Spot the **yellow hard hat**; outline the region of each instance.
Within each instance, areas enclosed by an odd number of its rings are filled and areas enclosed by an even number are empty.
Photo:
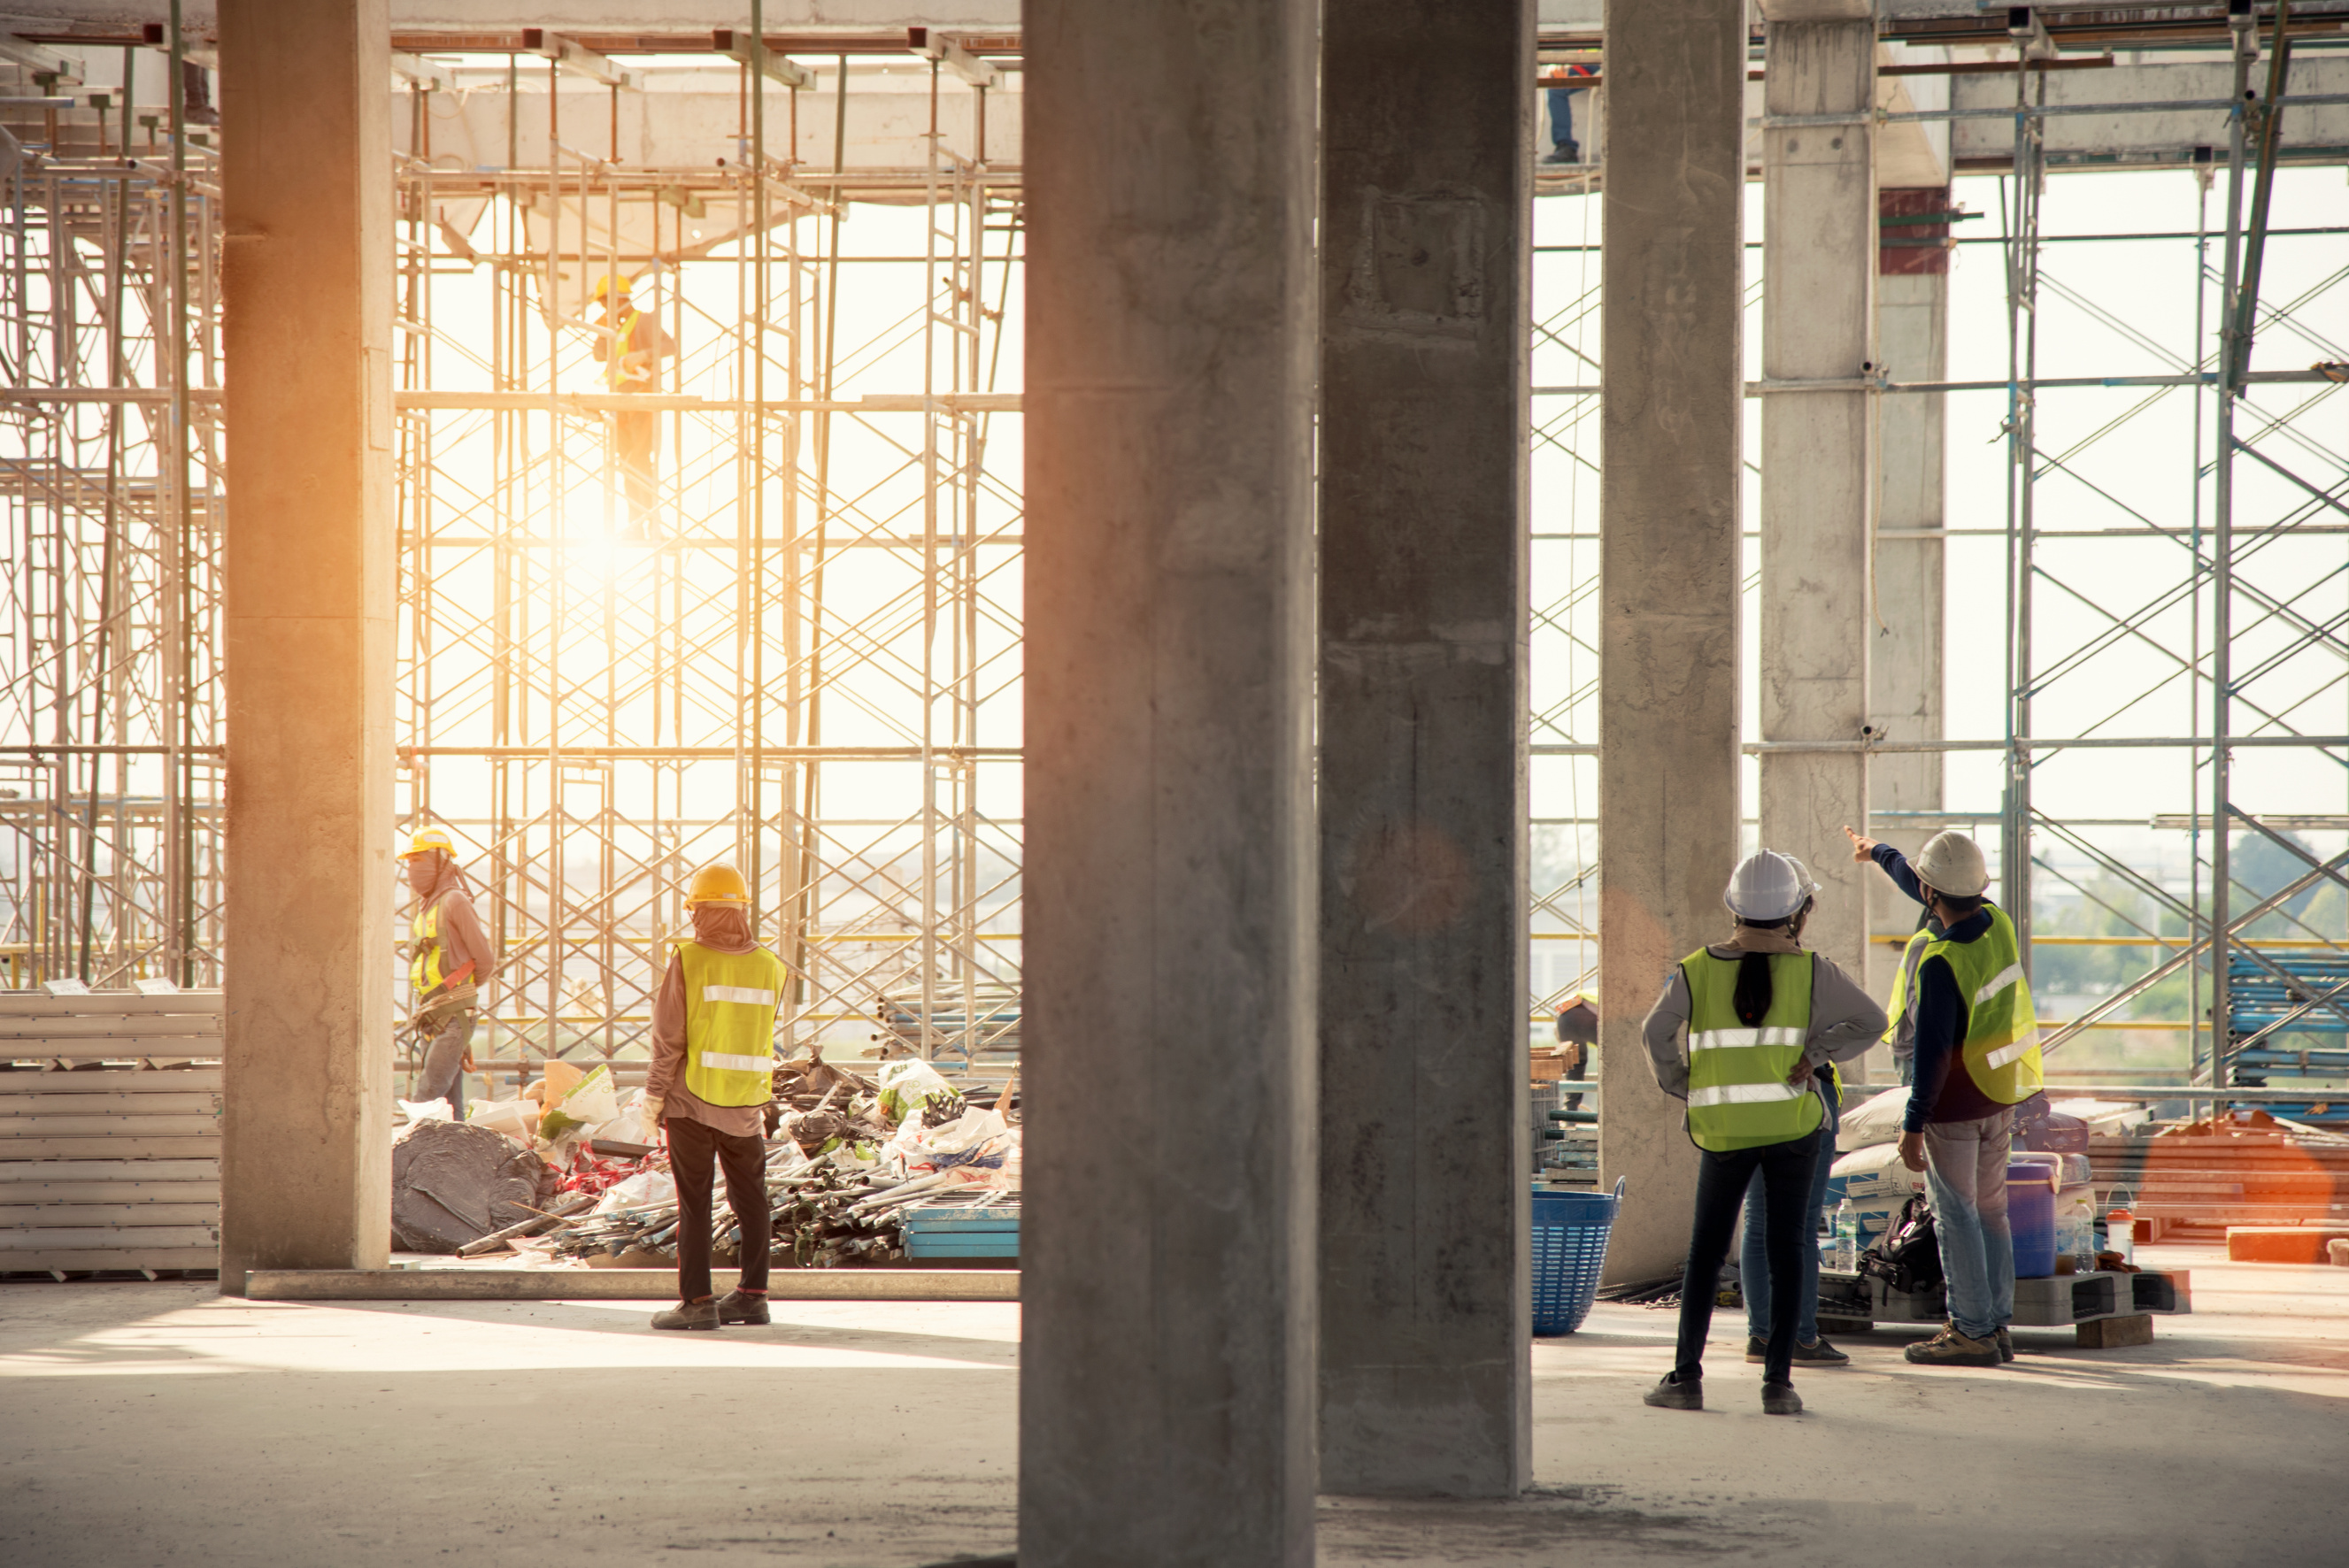
[[[429,853],[436,851],[454,855],[453,839],[445,830],[436,827],[426,827],[417,830],[413,836],[410,848],[398,858],[405,860]]]
[[[602,300],[616,292],[625,298],[630,294],[630,285],[626,280],[611,273],[607,273],[597,279],[594,288],[592,297],[596,300]]]
[[[699,904],[728,904],[747,908],[749,902],[747,883],[740,872],[732,865],[720,862],[705,867],[695,873],[689,884],[687,898],[688,907]]]

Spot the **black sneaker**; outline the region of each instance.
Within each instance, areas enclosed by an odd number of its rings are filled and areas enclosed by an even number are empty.
[[[1702,1410],[1702,1385],[1700,1379],[1680,1380],[1675,1373],[1666,1375],[1654,1387],[1643,1394],[1643,1403],[1655,1408],[1688,1410]]]
[[[769,1298],[765,1294],[747,1295],[739,1290],[730,1292],[717,1301],[720,1323],[730,1325],[766,1325],[771,1323]]]
[[[2009,1328],[2002,1326],[1995,1329],[1995,1340],[2001,1363],[2010,1363],[2015,1359],[2015,1351]]]
[[[719,1303],[713,1299],[696,1302],[688,1302],[657,1315],[651,1320],[651,1327],[667,1330],[716,1330],[719,1327],[720,1316]]]
[[[1848,1366],[1851,1358],[1822,1337],[1807,1345],[1797,1343],[1794,1350],[1792,1359],[1797,1363],[1825,1366]]]
[[[1744,1357],[1745,1361],[1752,1364],[1761,1364],[1766,1360],[1766,1343],[1764,1339],[1749,1336]]]
[[[1803,1412],[1803,1403],[1791,1384],[1765,1382],[1762,1387],[1762,1403],[1764,1413],[1772,1415],[1795,1415]]]

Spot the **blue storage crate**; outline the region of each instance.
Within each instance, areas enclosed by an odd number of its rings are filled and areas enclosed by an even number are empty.
[[[1612,1194],[1534,1191],[1530,1231],[1533,1334],[1538,1337],[1573,1334],[1587,1317],[1599,1282],[1611,1230],[1625,1187],[1620,1177]]]
[[[1016,1258],[1019,1254],[1019,1204],[1017,1197],[998,1193],[952,1195],[914,1203],[904,1212],[901,1222],[907,1256],[912,1259]]]

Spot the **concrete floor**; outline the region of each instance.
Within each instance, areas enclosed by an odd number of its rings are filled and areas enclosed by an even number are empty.
[[[165,1284],[0,1285],[0,1563],[49,1565],[640,1563],[671,1550],[705,1561],[900,1568],[1011,1551],[1018,1308],[996,1304],[781,1304],[770,1329],[654,1336],[639,1305],[611,1304],[281,1305],[222,1301],[207,1285]],[[1764,1418],[1726,1315],[1716,1337],[1711,1412],[1649,1411],[1636,1396],[1669,1362],[1670,1314],[1602,1305],[1578,1336],[1536,1346],[1537,1492],[1515,1505],[1325,1503],[1320,1557],[1326,1564],[1754,1563],[2116,1565],[2332,1564],[2349,1560],[2349,1270],[2228,1264],[2202,1249],[2146,1248],[2149,1259],[2195,1270],[2196,1316],[2160,1320],[2155,1345],[2120,1352],[2075,1351],[2069,1333],[2020,1336],[2021,1360],[1997,1374],[1911,1369],[1890,1332],[1848,1342],[1855,1367],[1800,1378],[1812,1412],[1797,1421]]]

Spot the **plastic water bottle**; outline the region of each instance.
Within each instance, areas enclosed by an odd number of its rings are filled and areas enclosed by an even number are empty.
[[[2134,1216],[2130,1204],[2133,1200],[2123,1189],[2111,1193],[2113,1204],[2106,1213],[2106,1250],[2117,1254],[2124,1264],[2134,1264]]]
[[[1857,1220],[1847,1199],[1839,1202],[1833,1222],[1834,1248],[1834,1271],[1841,1273],[1856,1273],[1857,1269]]]

